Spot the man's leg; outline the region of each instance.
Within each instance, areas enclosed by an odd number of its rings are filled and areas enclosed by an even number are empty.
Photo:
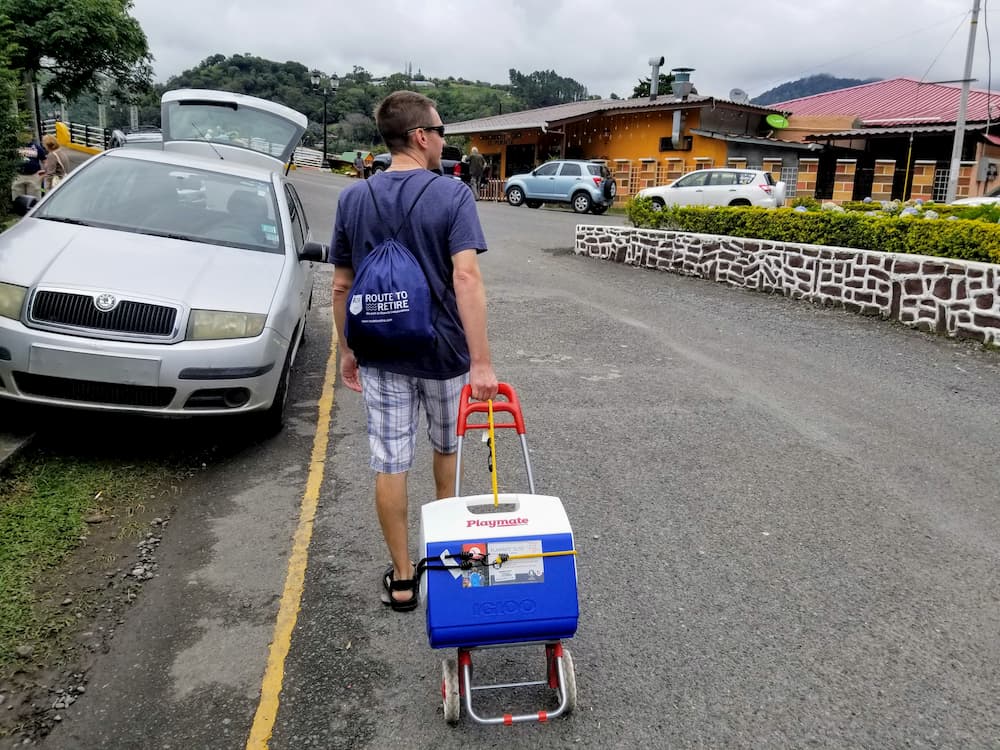
[[[440,499],[454,496],[457,460],[457,453],[444,454],[435,450],[433,457],[433,470],[436,488],[436,498]]]
[[[376,473],[375,494],[376,509],[385,540],[389,550],[396,580],[405,580],[413,577],[413,572],[408,545],[407,471],[393,474]],[[393,592],[393,598],[399,601],[409,600],[413,594],[409,592]]]

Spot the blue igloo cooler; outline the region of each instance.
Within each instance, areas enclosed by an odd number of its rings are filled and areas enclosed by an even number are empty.
[[[574,636],[579,618],[575,554],[543,557],[539,554],[575,550],[572,531],[559,497],[504,493],[495,506],[493,494],[442,499],[424,505],[421,514],[421,548],[425,557],[432,561],[421,582],[421,595],[426,601],[427,631],[431,648],[470,647],[495,644],[565,639]],[[493,562],[500,555],[529,555],[524,559],[508,560],[499,566],[477,566],[464,570],[449,556],[464,553],[478,554]]]

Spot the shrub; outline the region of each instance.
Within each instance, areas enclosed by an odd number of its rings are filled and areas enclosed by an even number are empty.
[[[1000,264],[1000,224],[974,220],[925,219],[918,216],[870,215],[857,211],[815,211],[799,212],[789,208],[774,209],[756,208],[669,207],[657,212],[647,199],[634,199],[625,204],[626,215],[635,226],[707,234],[724,235],[773,241],[844,247],[882,252],[919,254]]]

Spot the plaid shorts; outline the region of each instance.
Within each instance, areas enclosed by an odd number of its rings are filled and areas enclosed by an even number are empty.
[[[370,467],[377,472],[390,474],[408,471],[412,466],[419,423],[419,411],[422,406],[427,419],[427,433],[434,450],[443,454],[451,454],[457,450],[457,422],[461,389],[468,381],[468,374],[445,380],[439,380],[407,376],[372,367],[360,367],[360,374],[367,419],[367,429],[371,453]]]

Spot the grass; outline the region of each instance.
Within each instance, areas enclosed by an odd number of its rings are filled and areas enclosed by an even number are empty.
[[[0,479],[0,673],[18,659],[17,648],[30,645],[36,653],[62,625],[39,609],[35,594],[37,585],[87,538],[87,514],[117,509],[115,513],[126,514],[125,509],[139,504],[163,478],[169,466],[155,463],[131,464],[104,458],[64,458],[38,451],[17,458]]]

